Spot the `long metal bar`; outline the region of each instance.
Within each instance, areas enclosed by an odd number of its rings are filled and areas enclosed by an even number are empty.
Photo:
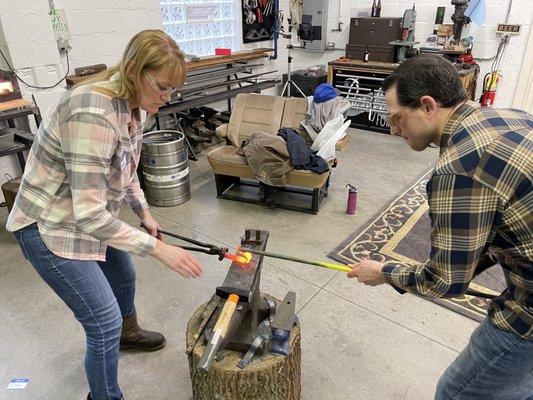
[[[172,102],[169,104],[163,106],[159,109],[158,114],[160,116],[171,114],[191,108],[208,104],[235,97],[238,93],[245,93],[256,92],[276,86],[280,82],[278,78],[266,81],[260,82],[218,93],[212,94],[205,96],[199,95],[193,99],[186,99],[182,101]]]
[[[346,265],[337,264],[326,262],[308,260],[300,258],[274,253],[259,250],[248,248],[241,248],[241,251],[244,251],[263,256],[268,257],[287,260],[321,267],[340,271],[347,272],[351,271],[351,268]]]
[[[384,78],[379,78],[366,76],[354,75],[350,75],[338,73],[336,76],[351,78],[363,79],[377,81],[384,81]]]
[[[345,272],[349,272],[352,270],[349,266],[345,265],[309,260],[275,253],[267,252],[259,250],[247,248],[241,248],[241,251],[246,251],[251,253],[268,257],[287,260],[321,267],[340,271]],[[465,293],[466,294],[483,298],[492,299],[498,296],[492,295],[475,290],[471,289],[467,289]]]
[[[226,81],[222,81],[215,83],[209,84],[202,86],[189,87],[185,86],[184,88],[180,90],[181,94],[185,97],[185,95],[196,92],[201,92],[213,88],[230,85],[239,83],[243,82],[265,75],[277,72],[277,70],[272,70],[274,71],[269,71],[251,75],[249,76],[236,79],[231,79]]]
[[[357,90],[365,91],[369,91],[369,92],[373,90],[374,89],[369,88],[353,86],[339,85],[335,85],[336,88],[348,89]]]
[[[185,86],[203,81],[210,80],[214,78],[227,76],[228,75],[232,75],[236,73],[247,73],[247,71],[254,67],[259,67],[264,65],[262,64],[257,64],[249,65],[243,65],[233,66],[227,69],[220,69],[212,71],[209,71],[193,75],[188,75],[187,80]]]

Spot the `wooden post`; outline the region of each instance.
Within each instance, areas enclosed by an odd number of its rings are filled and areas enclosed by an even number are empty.
[[[291,335],[291,351],[289,356],[275,355],[268,352],[260,356],[255,355],[250,363],[242,370],[236,366],[244,354],[229,350],[220,351],[208,373],[201,372],[196,367],[198,362],[206,347],[202,335],[188,357],[194,400],[299,400],[301,395],[301,364],[300,331],[299,325],[295,325]],[[207,303],[198,308],[188,322],[186,336],[186,346],[188,347],[202,320],[202,314]]]

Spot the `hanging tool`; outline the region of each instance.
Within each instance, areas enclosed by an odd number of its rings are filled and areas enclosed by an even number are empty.
[[[262,24],[263,22],[263,15],[262,11],[260,7],[259,7],[255,9],[256,15],[256,19],[259,24]]]

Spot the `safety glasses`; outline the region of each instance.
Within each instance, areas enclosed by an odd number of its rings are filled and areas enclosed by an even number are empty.
[[[147,72],[145,72],[146,78],[147,76],[147,81],[152,88],[157,92],[162,95],[171,95],[175,93],[178,89],[175,87],[169,86],[171,87],[166,87],[158,82],[157,81],[156,79]]]

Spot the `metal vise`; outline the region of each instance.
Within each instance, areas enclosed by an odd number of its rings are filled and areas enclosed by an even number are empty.
[[[207,344],[206,349],[198,364],[198,369],[208,371],[217,352],[222,349],[226,349],[244,352],[248,350],[257,334],[259,325],[264,319],[269,317],[270,311],[268,301],[260,294],[260,280],[263,256],[254,255],[249,264],[245,265],[233,262],[222,285],[216,288],[216,295],[226,302],[217,308],[207,324],[204,333]],[[252,229],[246,229],[245,236],[241,240],[241,245],[259,250],[265,250],[269,234],[268,231],[264,231]],[[236,305],[230,302],[238,295],[238,301]]]

